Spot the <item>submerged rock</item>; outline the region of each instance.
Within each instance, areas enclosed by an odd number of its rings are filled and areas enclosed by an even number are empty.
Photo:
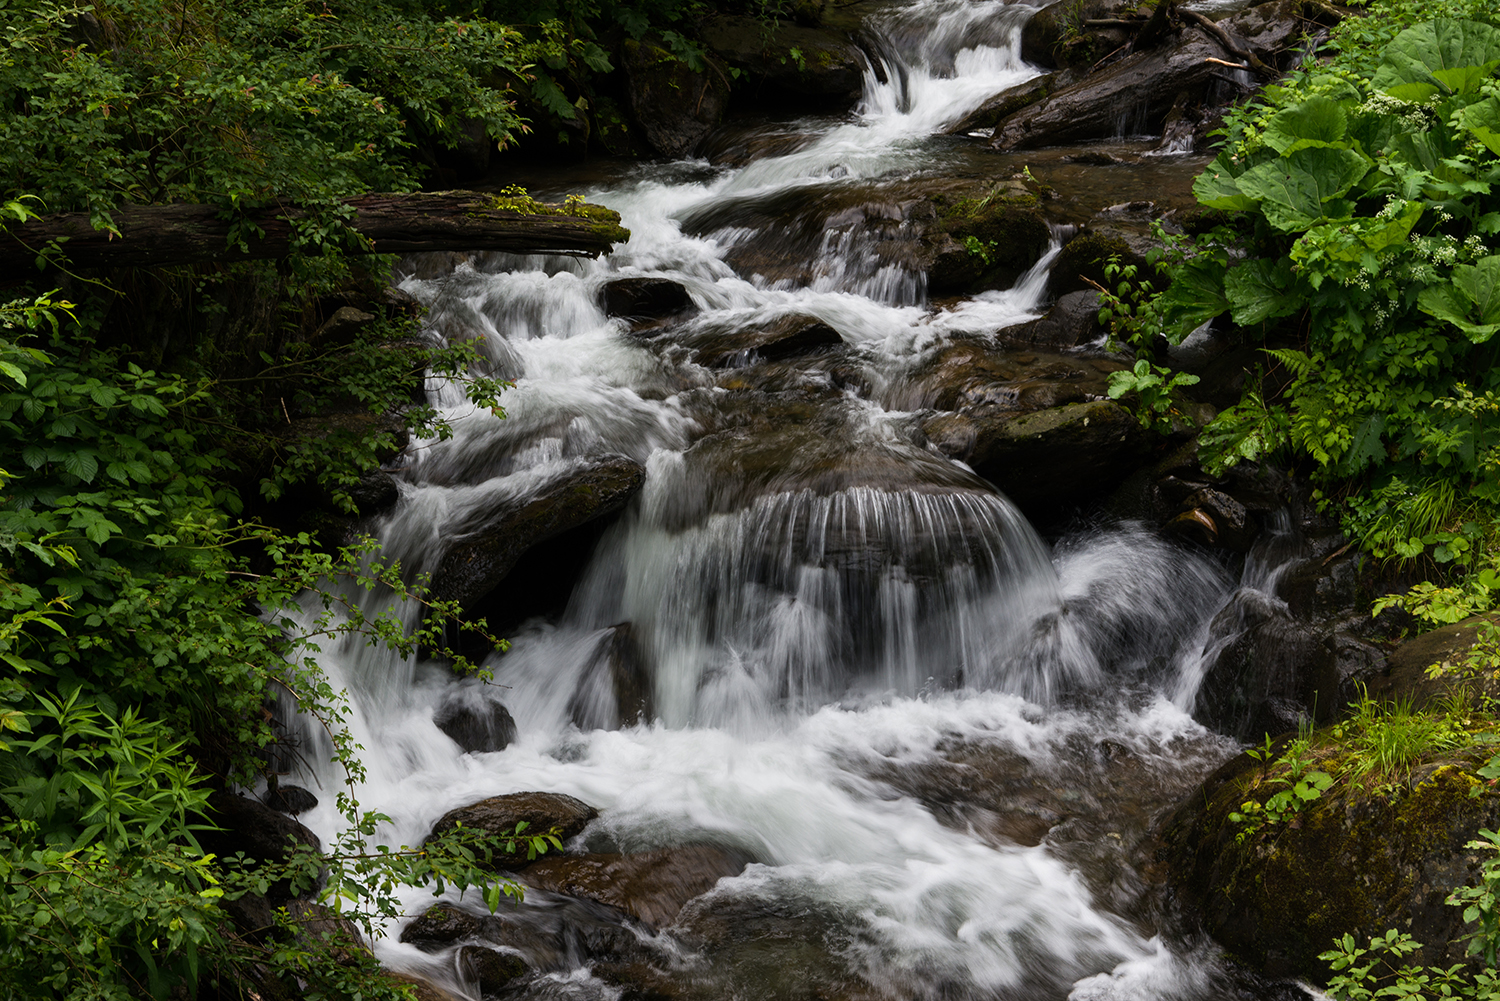
[[[738,875],[745,867],[746,859],[716,847],[699,844],[629,854],[595,854],[541,859],[527,868],[524,878],[528,885],[544,890],[592,900],[619,909],[654,929],[671,925],[684,905],[712,888],[720,878]]]
[[[524,551],[532,546],[592,520],[619,510],[640,488],[644,480],[644,467],[628,457],[615,455],[580,464],[548,482],[542,489],[521,498],[508,498],[485,516],[482,528],[471,530],[451,545],[433,575],[432,586],[434,597],[467,605],[483,597],[504,579]]]
[[[1461,909],[1443,904],[1450,889],[1473,883],[1479,858],[1463,846],[1480,829],[1500,824],[1500,797],[1472,773],[1494,750],[1477,748],[1439,756],[1388,783],[1344,775],[1289,822],[1270,823],[1240,839],[1244,826],[1228,819],[1247,800],[1263,801],[1286,783],[1264,781],[1265,766],[1243,754],[1225,764],[1184,800],[1160,830],[1156,859],[1181,899],[1200,914],[1206,930],[1239,960],[1272,976],[1326,978],[1329,968],[1316,957],[1346,932],[1361,944],[1391,928],[1410,933],[1426,946],[1409,960],[1444,967],[1465,961],[1463,945],[1454,941],[1463,928]]]
[[[500,751],[509,745],[517,735],[517,725],[506,707],[497,699],[488,695],[481,686],[459,686],[434,710],[433,723],[466,752],[477,753]]]
[[[481,996],[489,996],[497,993],[528,973],[530,968],[519,956],[487,947],[470,945],[462,947],[459,951],[457,963],[460,974],[466,982],[474,985]]]
[[[615,279],[605,284],[602,293],[602,305],[607,316],[625,318],[637,324],[652,321],[658,321],[695,312],[697,308],[685,286],[669,279],[649,277]]]
[[[482,831],[493,837],[512,834],[519,823],[527,823],[526,833],[543,835],[555,828],[563,841],[573,838],[599,813],[596,809],[569,795],[541,792],[523,792],[496,797],[450,811],[438,820],[428,837],[438,836],[458,825]],[[497,855],[493,861],[499,869],[518,870],[531,864],[523,851],[511,856]]]

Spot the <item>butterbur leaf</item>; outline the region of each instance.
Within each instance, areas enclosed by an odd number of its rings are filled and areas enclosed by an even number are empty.
[[[1481,141],[1492,152],[1500,156],[1500,99],[1491,97],[1486,100],[1464,107],[1455,118],[1463,128]]]
[[[1193,192],[1199,203],[1206,207],[1226,211],[1247,211],[1255,208],[1256,200],[1242,192],[1235,181],[1244,173],[1247,165],[1236,162],[1227,152],[1221,152],[1194,181]]]
[[[1476,88],[1500,63],[1500,29],[1481,22],[1447,18],[1439,18],[1409,28],[1397,35],[1382,52],[1380,65],[1370,82],[1373,87],[1404,100],[1414,99],[1396,94],[1393,89],[1403,84],[1417,83],[1430,85],[1447,93],[1461,93]]]
[[[1247,326],[1294,313],[1304,304],[1304,297],[1293,293],[1294,283],[1290,261],[1284,257],[1274,261],[1263,259],[1251,259],[1229,270],[1224,279],[1224,290],[1231,305],[1231,314],[1236,325]]]
[[[1348,129],[1348,122],[1345,110],[1336,102],[1325,97],[1314,97],[1278,113],[1267,122],[1262,139],[1279,153],[1285,153],[1301,140],[1324,144],[1335,144],[1345,139]]]
[[[1195,328],[1228,310],[1232,304],[1225,294],[1225,265],[1206,256],[1189,260],[1177,272],[1173,282],[1158,300],[1167,338],[1178,343]]]
[[[1261,208],[1270,224],[1286,233],[1305,230],[1326,216],[1325,203],[1344,194],[1369,171],[1372,161],[1355,150],[1332,148],[1306,148],[1246,171],[1236,182],[1241,191],[1261,201]]]
[[[1500,256],[1492,256],[1481,259],[1474,265],[1458,265],[1453,268],[1451,283],[1430,286],[1422,291],[1418,298],[1418,307],[1429,315],[1452,324],[1466,333],[1474,344],[1485,343],[1500,327]]]

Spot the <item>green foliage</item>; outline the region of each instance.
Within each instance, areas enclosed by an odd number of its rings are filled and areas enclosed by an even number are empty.
[[[291,201],[311,211],[297,226],[300,238],[317,247],[354,238],[339,225],[349,215],[338,199],[373,190],[411,190],[418,181],[418,166],[403,154],[419,137],[450,145],[462,140],[465,120],[480,119],[491,136],[503,143],[521,126],[504,91],[487,83],[496,69],[519,68],[516,33],[487,21],[438,19],[401,2],[306,4],[265,0],[226,4],[167,3],[163,0],[120,0],[91,9],[37,0],[1,2],[0,101],[9,111],[0,122],[0,196],[34,195],[48,211],[87,210],[97,227],[112,228],[111,211],[128,203],[183,201],[216,203],[226,212]],[[244,240],[253,235],[245,229],[230,238]]]
[[[1291,741],[1280,755],[1272,758],[1272,739],[1267,735],[1264,747],[1251,749],[1248,753],[1263,763],[1265,784],[1285,786],[1264,799],[1248,799],[1241,804],[1241,810],[1229,813],[1228,820],[1241,828],[1236,835],[1236,843],[1242,843],[1267,825],[1285,823],[1321,797],[1333,784],[1333,777],[1325,771],[1311,768],[1308,738],[1299,738]]]
[[[1456,577],[1485,553],[1500,504],[1500,373],[1492,337],[1500,328],[1500,256],[1492,242],[1500,227],[1500,132],[1500,32],[1482,4],[1393,2],[1344,23],[1334,36],[1332,62],[1296,72],[1226,118],[1224,148],[1194,185],[1201,204],[1238,215],[1234,226],[1201,237],[1199,252],[1175,269],[1173,289],[1160,300],[1165,335],[1177,341],[1205,318],[1228,312],[1236,325],[1265,338],[1273,371],[1249,383],[1244,401],[1220,414],[1201,440],[1201,459],[1215,473],[1286,446],[1319,467],[1324,501],[1341,501],[1345,529],[1375,555],[1411,558],[1427,552],[1439,564],[1454,564]]]
[[[1185,373],[1174,373],[1143,358],[1136,361],[1132,369],[1110,373],[1107,394],[1112,399],[1118,399],[1132,393],[1137,399],[1137,416],[1142,426],[1166,433],[1171,431],[1175,420],[1182,417],[1178,389],[1198,383],[1200,377]]]

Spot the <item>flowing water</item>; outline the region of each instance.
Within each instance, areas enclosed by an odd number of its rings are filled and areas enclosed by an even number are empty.
[[[443,278],[402,284],[428,305],[434,337],[476,340],[492,372],[515,380],[503,422],[466,407],[458,386],[431,385],[457,434],[408,451],[398,506],[374,526],[388,557],[431,571],[450,540],[482,527],[490,513],[615,454],[643,464],[646,486],[579,564],[565,610],[516,624],[512,651],[489,660],[497,688],[455,682],[443,667],[352,644],[325,653],[323,668],[348,690],[368,776],[359,800],[393,817],[388,842],[417,844],[444,811],[502,793],[536,789],[575,795],[603,811],[583,837],[590,850],[630,851],[708,842],[752,860],[662,930],[630,929],[630,954],[700,998],[1204,998],[1221,996],[1227,976],[1209,948],[1183,937],[1139,873],[1139,846],[1152,819],[1235,748],[1190,719],[1208,622],[1236,584],[1223,567],[1128,524],[1080,530],[1048,545],[1000,492],[926,445],[911,413],[891,408],[906,377],[943,345],[1037,315],[1051,254],[1008,291],[984,293],[941,312],[927,306],[922,274],[883,254],[866,216],[824,219],[811,234],[767,218],[767,205],[808,204],[920,171],[940,128],[1034,71],[1019,60],[1019,29],[1032,8],[966,0],[916,0],[871,23],[883,64],[851,119],[794,123],[797,141],[738,166],[650,165],[583,193],[620,211],[633,238],[602,262],[485,256]],[[514,934],[504,941],[544,971],[519,996],[614,998],[621,992],[595,976],[589,936],[565,932],[602,919],[539,890],[503,916]],[[793,315],[815,317],[837,330],[845,346],[831,355],[772,364],[746,354],[731,381],[694,363],[687,347]],[[662,330],[633,334],[598,305],[605,281],[644,274],[682,282],[702,310]],[[458,695],[504,701],[520,734],[504,751],[466,755],[431,722],[434,706]],[[624,622],[649,676],[651,719],[625,719],[600,655]],[[324,803],[301,819],[328,839],[339,827],[317,733],[309,731],[296,781],[318,790]],[[468,991],[452,957],[397,944],[395,929],[377,948],[383,961]],[[726,260],[755,240],[803,270],[799,280],[734,269]],[[431,897],[413,892],[408,903],[419,914]]]

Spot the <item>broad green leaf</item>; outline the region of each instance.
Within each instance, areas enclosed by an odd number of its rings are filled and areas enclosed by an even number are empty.
[[[1500,256],[1491,256],[1480,260],[1476,265],[1459,265],[1453,268],[1451,284],[1434,285],[1423,290],[1418,297],[1418,305],[1423,312],[1454,325],[1465,332],[1474,343],[1485,343],[1500,327]]]
[[[1440,88],[1446,93],[1459,93],[1462,86],[1472,90],[1500,64],[1500,29],[1481,22],[1457,19],[1439,18],[1409,28],[1397,35],[1382,52],[1380,65],[1371,80],[1372,87],[1406,100],[1414,99],[1394,93],[1393,89],[1403,84],[1427,84]]]
[[[24,388],[27,384],[27,378],[25,372],[21,369],[13,364],[8,362],[0,361],[0,372],[7,376]]]
[[[1442,89],[1436,82],[1411,82],[1393,85],[1385,89],[1384,93],[1398,100],[1414,104],[1424,104],[1433,97],[1442,93]]]
[[[1247,211],[1256,208],[1256,200],[1243,193],[1237,185],[1236,179],[1243,174],[1246,168],[1245,164],[1235,162],[1227,152],[1221,152],[1194,181],[1193,192],[1199,203],[1206,207],[1226,211]]]
[[[1372,164],[1368,158],[1354,150],[1330,148],[1299,149],[1286,157],[1262,164],[1247,171],[1236,182],[1241,191],[1261,201],[1261,208],[1270,224],[1284,232],[1293,232],[1306,229],[1326,216],[1325,202],[1339,197],[1365,176]]]
[[[98,461],[91,453],[83,451],[75,451],[66,453],[63,462],[64,469],[85,482],[92,482],[98,471]]]
[[[1237,325],[1247,326],[1294,313],[1304,304],[1303,298],[1293,292],[1294,280],[1289,259],[1279,258],[1275,260],[1261,259],[1249,260],[1229,270],[1225,277],[1224,288],[1232,308],[1232,318]]]
[[[1348,448],[1342,457],[1341,464],[1348,473],[1356,473],[1372,464],[1379,464],[1385,460],[1386,454],[1381,437],[1385,430],[1385,420],[1382,414],[1371,414],[1355,428]]]
[[[1500,99],[1491,97],[1486,100],[1472,104],[1462,109],[1455,118],[1459,124],[1478,139],[1495,154],[1500,155]]]
[[[1348,120],[1345,110],[1336,102],[1324,97],[1314,97],[1278,113],[1267,122],[1263,135],[1264,141],[1280,153],[1286,153],[1299,141],[1335,144],[1345,139],[1348,131]]]
[[[1158,300],[1167,338],[1174,342],[1179,342],[1198,326],[1228,310],[1231,304],[1224,291],[1225,265],[1208,257],[1199,257],[1188,261],[1175,272],[1173,282]]]

